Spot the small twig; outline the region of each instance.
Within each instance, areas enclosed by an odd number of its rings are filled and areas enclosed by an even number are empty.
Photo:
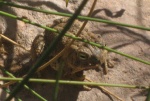
[[[30,51],[16,42],[7,37],[2,34],[0,34],[1,37],[13,44],[22,48],[27,51]]]
[[[0,88],[7,87],[17,82],[15,81],[9,81],[9,82],[2,84],[0,84]]]
[[[123,100],[116,95],[109,91],[105,88],[100,86],[98,86],[98,87],[107,93],[113,96],[119,100],[121,101],[125,101]],[[87,78],[84,79],[91,82],[93,82],[93,81]]]

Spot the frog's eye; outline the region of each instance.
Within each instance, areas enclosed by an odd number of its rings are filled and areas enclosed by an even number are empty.
[[[79,52],[78,55],[79,59],[83,60],[87,60],[89,57],[89,55],[85,53],[81,52]]]

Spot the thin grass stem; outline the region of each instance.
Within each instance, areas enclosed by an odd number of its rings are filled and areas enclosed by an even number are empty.
[[[67,84],[72,85],[81,85],[96,86],[100,86],[115,87],[121,87],[126,88],[141,89],[149,89],[150,87],[148,86],[138,85],[134,85],[120,84],[112,84],[108,83],[110,84],[106,83],[92,82],[87,82],[79,81],[75,81],[63,80],[59,80],[60,85],[61,84],[64,84],[69,85]],[[56,82],[56,80],[48,79],[37,79],[31,78],[30,77],[29,82],[44,83],[51,83],[55,84]],[[24,79],[22,78],[13,78],[5,77],[1,77],[0,80],[7,81],[21,81]]]
[[[145,27],[141,26],[134,25],[122,23],[117,22],[113,21],[106,20],[102,19],[89,17],[85,16],[78,16],[77,18],[82,20],[86,20],[98,22],[110,24],[115,25],[127,27],[139,29],[144,30],[150,31],[150,28]],[[42,12],[43,13],[56,15],[61,16],[71,17],[73,15],[71,14],[59,12],[56,12],[45,10],[40,9],[26,6],[19,5],[11,2],[4,1],[0,1],[0,4],[3,5],[11,6],[24,9],[30,10],[38,12]]]

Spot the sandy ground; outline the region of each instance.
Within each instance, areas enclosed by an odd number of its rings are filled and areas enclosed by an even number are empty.
[[[124,53],[143,59],[143,60],[150,61],[150,32],[142,30],[124,27],[119,26],[115,26],[101,23],[93,22],[89,22],[88,24],[92,33],[101,34],[105,41],[108,47],[112,48]],[[96,7],[93,13],[93,17],[100,18],[118,22],[123,23],[142,26],[149,27],[150,25],[150,13],[149,9],[150,1],[148,0],[108,0],[110,1],[102,0],[98,0]],[[113,53],[110,53],[110,58],[116,60],[115,68],[109,69],[108,74],[102,76],[101,73],[94,70],[90,70],[85,72],[85,76],[96,82],[101,82],[119,84],[123,84],[140,85],[149,86],[150,82],[150,66]],[[44,30],[29,24],[6,17],[0,16],[1,25],[2,33],[8,37],[22,45],[28,49],[30,49],[33,39],[39,34],[41,34]],[[59,97],[59,101],[119,101],[119,100],[97,88],[93,88],[89,91],[85,91],[79,87],[64,85],[60,88]],[[15,46],[4,40],[3,39],[4,47],[8,54],[7,56],[0,56],[1,64],[5,66],[5,68],[14,72],[23,67],[29,60],[30,56],[28,52],[20,48]],[[76,0],[72,0],[71,1],[66,9],[64,0],[29,0],[18,0],[16,3],[42,9],[46,9],[51,11],[55,11],[69,13],[73,13],[80,3]],[[20,17],[26,17],[30,20],[44,25],[52,23],[54,19],[61,17],[54,15],[49,15],[45,14],[22,9],[4,6],[0,6],[0,10],[16,15]],[[118,96],[124,100],[122,101],[145,101],[147,92],[146,90],[132,89],[127,88],[109,87],[105,87],[110,91]],[[42,84],[38,85],[32,84],[28,85],[36,91],[49,101],[51,101],[53,90],[54,85],[46,84]],[[25,101],[41,101],[35,97],[28,91],[22,90],[19,96]],[[90,1],[83,10],[82,15],[86,15],[89,10],[93,0]],[[6,96],[5,92],[2,89],[0,96],[0,101],[4,100]],[[47,75],[51,75],[55,75],[55,73],[51,73]],[[10,1],[16,1],[14,0],[7,0]]]

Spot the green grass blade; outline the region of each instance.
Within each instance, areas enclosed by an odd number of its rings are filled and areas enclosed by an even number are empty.
[[[64,62],[63,62],[58,65],[60,65],[58,71],[59,69],[59,71],[56,78],[55,89],[53,95],[54,93],[53,97],[53,101],[57,101],[58,94],[59,90],[59,83],[60,85],[59,81],[61,77],[63,70]]]
[[[126,88],[141,89],[148,89],[146,90],[150,89],[150,87],[148,86],[139,85],[135,85],[121,84],[116,84],[106,83],[94,82],[90,82],[76,81],[63,80],[59,80],[60,85],[61,84],[72,85],[81,85],[96,86],[100,86],[115,87],[121,87]],[[39,79],[31,78],[30,77],[29,82],[44,83],[48,83],[55,84],[56,82],[56,80],[48,79]],[[24,79],[22,78],[13,78],[5,77],[1,77],[0,80],[7,81],[21,81]]]
[[[77,18],[79,19],[93,21],[104,23],[115,25],[127,27],[139,29],[144,30],[150,31],[150,28],[145,27],[141,26],[134,25],[122,23],[111,21],[102,19],[89,17],[85,16],[78,16]],[[54,12],[46,10],[43,10],[36,8],[25,6],[20,5],[10,2],[4,1],[0,1],[1,6],[2,5],[6,5],[15,7],[29,10],[40,12],[48,14],[52,14],[62,16],[70,17],[73,15],[71,14],[58,12]]]
[[[150,65],[150,61],[146,61],[136,57],[123,53],[113,49],[109,48],[106,46],[101,45],[93,42],[89,42],[88,40],[84,40],[80,38],[75,38],[74,36],[75,39],[89,44],[94,46],[108,50],[108,51],[113,52],[120,55],[124,56],[131,59],[145,64]]]

